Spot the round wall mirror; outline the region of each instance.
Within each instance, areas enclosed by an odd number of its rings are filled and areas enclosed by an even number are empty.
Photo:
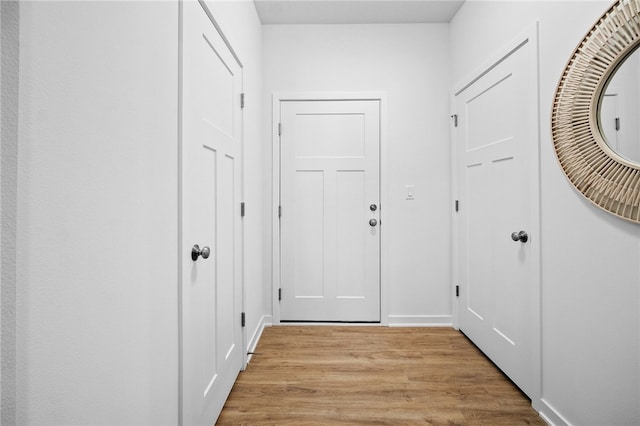
[[[551,121],[553,144],[558,161],[568,179],[576,189],[595,205],[621,218],[640,223],[640,106],[640,75],[636,50],[640,43],[640,0],[618,0],[605,13],[590,30],[574,51],[562,75],[555,94]]]

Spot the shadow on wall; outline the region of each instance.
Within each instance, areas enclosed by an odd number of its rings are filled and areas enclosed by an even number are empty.
[[[0,383],[0,424],[15,424],[16,419],[16,249],[17,195],[18,111],[19,31],[19,3],[15,1],[1,1],[0,6],[0,112],[1,116],[0,135],[1,146],[0,159],[0,273],[1,277],[0,294]]]

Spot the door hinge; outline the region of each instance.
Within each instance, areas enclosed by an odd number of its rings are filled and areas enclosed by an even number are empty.
[[[278,300],[281,301],[282,299],[282,290],[280,287],[278,290]]]
[[[241,202],[240,208],[241,212],[241,217],[244,217],[245,215],[245,202]]]
[[[455,212],[458,212],[459,210],[459,200],[455,200]]]
[[[456,285],[456,297],[459,297],[459,292],[460,288],[459,285]]]
[[[245,93],[241,93],[240,96],[240,105],[241,109],[244,109],[245,105]]]
[[[282,214],[282,210],[281,206],[278,206],[278,218],[281,218]]]
[[[245,327],[246,323],[246,317],[245,312],[242,312],[241,315],[241,326],[244,327]]]
[[[278,123],[278,135],[281,136],[282,134],[282,123]]]
[[[619,131],[621,127],[620,126],[620,119],[621,118],[617,117],[615,119],[615,127],[616,131]]]
[[[453,114],[452,116],[451,114],[451,118],[453,118],[454,123],[454,127],[458,127],[458,118],[457,114]]]

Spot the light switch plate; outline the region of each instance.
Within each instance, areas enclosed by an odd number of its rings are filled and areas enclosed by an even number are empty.
[[[414,200],[415,198],[415,189],[414,185],[406,185],[406,200]]]

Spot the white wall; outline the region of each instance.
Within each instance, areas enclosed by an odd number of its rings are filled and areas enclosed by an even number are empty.
[[[243,65],[243,87],[245,95],[243,149],[244,161],[244,200],[246,204],[246,215],[244,219],[244,274],[246,325],[248,345],[252,346],[256,343],[265,321],[265,317],[264,298],[268,292],[265,288],[265,276],[264,265],[267,254],[264,250],[265,231],[269,225],[265,216],[266,204],[270,198],[265,195],[264,165],[265,161],[264,157],[269,151],[265,150],[262,130],[262,28],[253,1],[207,1],[208,5],[220,27],[238,55]]]
[[[590,27],[609,6],[609,2],[499,2],[467,1],[451,23],[452,81],[457,84],[535,21],[540,21],[540,114],[542,262],[542,400],[538,406],[553,422],[587,425],[640,424],[640,371],[639,355],[640,339],[639,294],[640,272],[640,227],[617,218],[593,206],[572,187],[561,171],[552,148],[550,121],[553,95],[562,72],[571,53]]]
[[[383,176],[389,189],[389,205],[382,206],[385,212],[384,231],[388,233],[389,297],[388,304],[391,324],[416,323],[451,323],[450,224],[451,203],[450,186],[449,122],[449,55],[448,26],[444,24],[409,24],[402,25],[268,25],[263,27],[263,46],[264,140],[271,143],[272,108],[271,103],[273,93],[340,91],[383,91],[388,93],[388,176]],[[405,201],[405,185],[415,185],[415,201]]]
[[[3,302],[2,293],[0,290],[0,423],[2,420],[2,400],[3,376],[1,373],[3,347],[2,340],[2,328],[3,308],[2,310]],[[1,147],[3,138],[0,130],[0,195],[1,193],[2,183],[4,179],[2,177],[2,161],[3,157]],[[2,276],[2,262],[3,256],[2,243],[2,227],[0,224],[0,277]],[[3,13],[1,5],[0,6],[0,47],[2,43],[2,19]],[[2,61],[0,57],[0,86],[1,88],[2,76]],[[0,219],[2,216],[3,206],[1,194],[0,197]],[[0,117],[1,117],[2,107],[2,91],[0,88]],[[0,119],[0,129],[4,126],[1,118]],[[0,54],[4,50],[0,48]],[[0,278],[0,283],[4,281]]]
[[[176,424],[178,417],[178,334],[177,205],[178,125],[178,3],[172,2],[20,2],[20,128],[18,174],[17,352],[18,424]]]
[[[11,424],[15,422],[15,371],[16,348],[15,327],[16,255],[16,215],[17,191],[16,176],[17,172],[18,120],[17,114],[18,100],[19,10],[17,2],[0,2],[0,141],[0,275],[1,279],[0,294],[0,424]]]

